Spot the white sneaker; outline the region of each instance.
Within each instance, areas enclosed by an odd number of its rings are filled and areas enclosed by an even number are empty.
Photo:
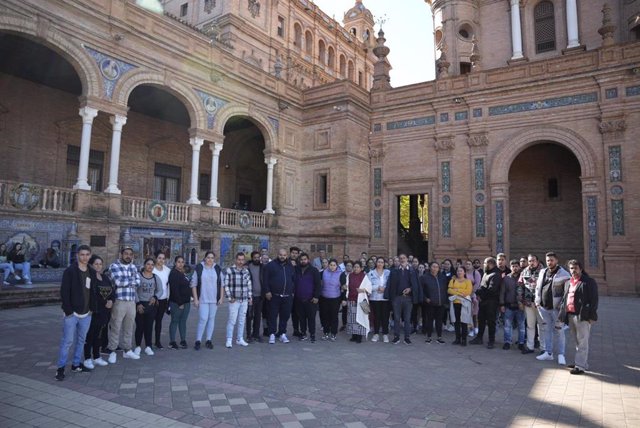
[[[542,361],[553,361],[554,359],[553,355],[547,352],[544,352],[544,353],[536,357],[537,360]]]
[[[453,325],[449,324],[446,328],[446,330],[450,332],[454,332],[455,331],[455,327]]]
[[[12,285],[7,281],[3,281],[3,285],[8,286]]]
[[[475,328],[474,331],[474,335],[478,335],[479,331],[479,328]]]
[[[275,344],[276,340],[274,333],[273,335],[272,333],[269,337],[269,344]]]
[[[20,281],[21,279],[21,277],[16,274],[14,274],[14,277],[16,281]]]
[[[564,356],[563,354],[559,354],[558,357],[558,364],[564,366],[566,365],[566,361]]]
[[[371,339],[371,342],[378,342],[379,340],[379,334],[374,334]]]
[[[133,351],[131,350],[128,351],[123,353],[123,358],[128,359],[139,360],[140,358],[140,356]]]
[[[133,352],[137,355],[140,356],[141,352],[141,347],[139,346],[137,346],[134,350]]]
[[[232,348],[232,340],[231,338],[227,338],[226,341],[225,347],[228,348]]]
[[[95,367],[92,359],[85,359],[83,365],[87,368],[93,370]]]
[[[100,358],[93,360],[93,363],[98,366],[107,366],[108,364],[107,360],[106,362],[101,356]]]
[[[383,341],[384,343],[388,343],[390,342],[389,337],[388,335],[383,335]]]
[[[116,352],[111,352],[109,355],[108,359],[108,363],[113,364],[115,364],[117,360],[117,357]]]
[[[244,347],[248,346],[248,343],[242,338],[241,338],[236,341],[236,344]]]
[[[280,337],[280,339],[279,337],[280,342],[284,343],[288,343],[291,341],[287,338],[286,334],[283,333]]]
[[[149,346],[146,347],[144,352],[149,356],[153,356],[155,354],[151,347]]]
[[[471,329],[468,334],[469,337],[474,337],[475,335],[475,329]]]

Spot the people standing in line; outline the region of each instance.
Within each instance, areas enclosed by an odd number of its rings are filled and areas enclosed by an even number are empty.
[[[438,263],[434,261],[429,264],[429,270],[420,279],[426,305],[426,331],[427,337],[425,343],[431,343],[434,326],[434,321],[437,338],[435,343],[442,344],[446,343],[442,338],[443,315],[448,302],[448,285],[444,277],[440,272],[440,268]]]
[[[243,252],[238,252],[235,257],[235,264],[224,271],[222,280],[225,296],[229,303],[229,312],[226,330],[226,348],[232,348],[234,329],[237,323],[236,344],[245,347],[249,344],[244,340],[245,324],[247,311],[252,299],[252,287],[251,276],[245,264],[245,256]]]
[[[414,303],[423,301],[422,289],[418,281],[417,273],[409,266],[406,254],[402,253],[398,256],[400,264],[398,268],[391,271],[389,279],[389,284],[385,291],[384,297],[390,300],[394,316],[394,335],[393,344],[400,343],[400,332],[401,324],[404,320],[404,343],[410,346],[411,322],[411,311]]]
[[[294,309],[297,313],[300,324],[300,334],[299,339],[303,341],[310,340],[313,344],[316,339],[316,316],[318,309],[318,304],[322,289],[320,272],[315,267],[310,264],[309,257],[306,253],[302,252],[298,258],[298,265],[295,270],[295,276]],[[307,336],[307,329],[308,327],[309,336]]]
[[[536,346],[535,338],[537,334],[540,339],[540,347],[542,350],[541,354],[544,354],[544,336],[541,331],[542,319],[535,303],[535,298],[537,283],[542,267],[537,256],[533,254],[529,254],[527,258],[528,265],[523,271],[520,276],[519,282],[523,288],[523,302],[526,321],[526,347],[522,351],[523,354],[533,353]]]
[[[347,302],[347,294],[345,288],[347,282],[347,278],[353,270],[353,261],[347,260],[344,265],[344,269],[340,277],[341,291],[342,289],[341,300],[341,316],[342,326],[340,327],[340,331],[346,330],[347,322],[348,307]]]
[[[169,285],[170,289],[169,296],[169,304],[171,319],[169,329],[170,341],[169,348],[175,350],[179,349],[176,339],[176,330],[179,330],[181,340],[180,344],[180,348],[187,349],[186,334],[186,325],[190,310],[192,293],[190,285],[190,280],[185,271],[185,259],[181,256],[176,256],[174,260],[174,266],[169,276]]]
[[[96,310],[97,281],[95,272],[88,265],[91,255],[91,248],[82,244],[78,249],[76,261],[64,271],[60,289],[60,294],[62,302],[63,318],[63,328],[58,357],[56,374],[55,378],[59,381],[64,380],[67,361],[70,347],[74,345],[71,370],[75,372],[91,371],[82,362],[85,340],[92,321],[92,310]]]
[[[96,255],[92,255],[89,260],[88,265],[94,270],[96,277],[96,288],[97,288],[95,309],[92,314],[91,322],[84,346],[84,366],[89,369],[93,369],[96,366],[105,366],[109,364],[101,357],[100,350],[104,337],[108,334],[107,327],[110,319],[111,311],[115,297],[115,291],[108,276],[103,274],[103,262],[102,258]]]
[[[557,355],[559,365],[566,365],[566,360],[564,355],[565,347],[565,342],[564,325],[558,318],[560,306],[564,293],[564,285],[570,278],[569,273],[559,265],[557,257],[554,252],[549,252],[545,255],[547,268],[542,269],[539,275],[536,290],[535,302],[541,316],[545,347],[545,352],[537,357],[539,361],[554,361],[554,355]]]
[[[471,280],[467,278],[467,274],[466,267],[461,263],[456,269],[456,277],[450,280],[448,286],[448,293],[452,298],[449,299],[453,308],[453,314],[455,318],[454,325],[456,338],[453,343],[455,345],[467,346],[467,333],[468,323],[471,319],[471,294],[473,291],[473,285]]]
[[[247,341],[250,343],[254,341],[262,342],[262,338],[260,334],[260,327],[263,309],[264,295],[262,284],[263,283],[264,267],[261,262],[261,257],[258,251],[251,252],[251,260],[247,263],[247,267],[251,276],[252,288],[252,303],[247,312],[246,326],[247,330]]]
[[[511,273],[503,278],[499,302],[501,311],[504,315],[504,339],[503,350],[511,350],[512,340],[513,322],[515,321],[518,331],[518,349],[522,352],[525,348],[525,319],[523,299],[524,291],[524,286],[519,281],[521,271],[519,259],[514,259],[510,261],[510,267]]]
[[[155,266],[155,260],[152,258],[145,259],[140,278],[140,283],[136,291],[136,320],[135,337],[136,347],[133,352],[137,355],[140,355],[143,335],[146,346],[144,350],[148,356],[153,356],[152,344],[153,324],[156,318],[158,307],[158,295],[162,294],[162,282],[160,278],[153,273]]]
[[[287,256],[287,251],[284,249],[279,249],[277,258],[270,262],[265,267],[264,284],[265,296],[269,306],[269,343],[274,344],[277,338],[283,343],[290,343],[286,333],[287,324],[291,313],[293,303],[294,283],[294,272],[293,267]]]
[[[585,272],[580,262],[574,259],[567,263],[572,277],[564,283],[564,293],[560,309],[560,318],[562,322],[569,326],[570,333],[576,344],[575,364],[569,365],[572,375],[581,375],[589,368],[588,364],[589,344],[591,328],[598,318],[597,314],[598,304],[598,289],[596,281]]]
[[[31,271],[30,259],[29,261],[30,256],[27,252],[23,247],[22,243],[15,243],[13,247],[7,256],[7,260],[12,263],[14,272],[14,278],[19,281],[21,277],[15,274],[16,269],[21,271],[22,279],[24,279],[26,286],[28,287],[32,285],[31,276],[30,269]]]
[[[156,349],[163,349],[161,342],[162,323],[164,315],[168,308],[169,286],[169,276],[171,269],[166,264],[166,257],[165,253],[158,249],[154,254],[155,258],[155,265],[153,271],[153,273],[159,277],[162,285],[162,292],[157,297],[158,304],[157,306],[156,317],[154,321],[155,325],[155,345]]]
[[[9,276],[13,275],[15,280],[20,280],[21,278],[15,274],[15,269],[14,271],[13,263],[8,260],[9,251],[7,249],[6,244],[2,243],[0,246],[0,267],[3,271],[3,285],[7,286],[12,285],[8,281]]]
[[[212,251],[207,251],[202,262],[198,264],[192,277],[190,284],[194,307],[198,310],[199,317],[194,346],[194,350],[200,350],[202,337],[206,329],[206,338],[205,347],[208,349],[213,349],[213,344],[212,340],[215,326],[215,319],[218,307],[222,302],[222,294],[221,290],[222,282],[221,267],[215,263],[215,253]]]
[[[340,280],[342,273],[339,269],[336,259],[331,259],[328,264],[328,268],[322,272],[322,289],[319,304],[321,323],[323,330],[323,340],[328,340],[335,341],[338,330],[338,313],[341,301],[341,285]]]
[[[362,262],[356,260],[353,264],[353,272],[347,278],[345,286],[347,295],[348,309],[348,316],[346,333],[351,335],[351,342],[361,343],[363,338],[367,337],[369,330],[369,314],[364,311],[362,307],[362,301],[367,300],[372,288],[369,279],[364,271]]]
[[[109,363],[115,364],[117,359],[116,352],[122,332],[123,342],[119,345],[123,350],[123,358],[138,360],[141,357],[132,350],[132,340],[135,328],[136,306],[136,291],[140,283],[140,274],[133,261],[134,253],[132,247],[124,247],[121,251],[119,259],[110,265],[110,275],[112,283],[115,287],[115,293],[116,299],[113,306],[109,328],[109,341],[108,348],[110,353],[108,359]]]
[[[496,259],[492,257],[487,257],[484,262],[484,274],[481,281],[481,284],[476,293],[480,300],[479,305],[479,316],[478,314],[479,328],[478,333],[474,339],[469,342],[470,344],[477,345],[483,344],[483,339],[485,328],[488,328],[488,340],[487,349],[493,349],[495,344],[496,320],[496,315],[499,303],[499,295],[502,284],[502,274],[498,268]]]
[[[385,260],[383,257],[377,257],[374,269],[367,274],[371,283],[371,294],[369,298],[373,320],[374,329],[373,330],[372,342],[378,342],[380,338],[379,335],[382,331],[382,339],[384,343],[389,343],[389,320],[390,314],[389,301],[384,297],[384,293],[387,286],[390,274],[389,270],[384,268]]]

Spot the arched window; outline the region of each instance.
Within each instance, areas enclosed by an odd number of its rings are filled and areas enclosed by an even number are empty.
[[[328,60],[327,64],[330,69],[335,69],[335,51],[333,47],[331,46],[329,46],[328,51]]]
[[[326,46],[323,40],[318,41],[318,59],[321,64],[326,64]]]
[[[294,26],[294,45],[301,49],[302,47],[302,28],[299,23],[295,23]]]
[[[554,11],[554,7],[552,1],[542,1],[536,5],[534,9],[535,33],[536,53],[541,53],[556,50],[555,20]]]
[[[305,35],[305,50],[308,54],[312,54],[313,46],[313,37],[311,32],[306,30]]]
[[[341,54],[339,58],[339,72],[342,77],[345,77],[346,75],[346,60],[345,56]]]
[[[348,79],[352,81],[355,81],[355,74],[354,65],[353,61],[349,60],[348,63]]]

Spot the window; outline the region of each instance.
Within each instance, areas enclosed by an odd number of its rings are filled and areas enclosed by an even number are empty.
[[[358,84],[360,87],[364,87],[363,71],[359,71],[358,74]]]
[[[185,3],[180,6],[180,17],[185,17],[188,13],[188,3]]]
[[[211,183],[210,182],[211,178],[210,174],[201,173],[199,177],[199,188],[198,197],[202,203],[202,204],[206,204],[209,200],[210,196],[210,187]]]
[[[294,40],[293,44],[299,48],[303,47],[302,46],[302,29],[300,25],[301,24],[295,23],[294,26]]]
[[[346,59],[344,55],[340,55],[339,62],[339,72],[342,77],[345,77],[346,73]]]
[[[320,40],[318,44],[318,59],[321,64],[326,64],[326,48],[325,44],[323,40]]]
[[[311,55],[312,54],[313,46],[313,37],[310,31],[305,32],[305,52]]]
[[[470,73],[472,68],[472,64],[467,62],[461,62],[460,65],[460,74],[463,75],[468,74]]]
[[[536,53],[541,53],[556,50],[555,20],[553,3],[550,1],[541,1],[534,9],[535,33]]]
[[[349,80],[354,81],[355,79],[355,72],[354,65],[353,61],[349,60],[348,65],[348,78]]]
[[[91,191],[100,191],[103,187],[102,179],[103,179],[104,152],[95,150],[90,150],[88,176],[88,183],[91,187]],[[80,153],[80,147],[69,145],[67,148],[67,185],[72,188],[76,183],[79,169]]]
[[[335,67],[335,53],[334,48],[330,46],[328,49],[328,66],[330,69],[334,69]]]
[[[558,199],[559,197],[559,190],[558,179],[556,178],[549,178],[547,183],[548,197],[550,199]]]
[[[284,38],[285,32],[285,21],[284,17],[280,16],[278,16],[278,20],[277,35],[282,38]]]
[[[329,207],[330,186],[329,181],[329,170],[323,170],[321,171],[316,171],[314,183],[315,183],[314,199],[314,209],[328,209]]]
[[[208,13],[211,13],[213,9],[216,5],[216,0],[204,0],[204,11]]]
[[[177,166],[157,163],[155,165],[154,181],[153,198],[157,200],[161,200],[173,202],[177,202],[180,197],[180,190],[181,168]]]

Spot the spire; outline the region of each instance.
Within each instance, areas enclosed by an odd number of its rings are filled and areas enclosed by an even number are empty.
[[[385,45],[386,40],[382,29],[379,30],[376,47],[373,50],[374,55],[379,59],[374,66],[374,73],[372,90],[385,90],[391,88],[389,70],[390,72],[391,66],[386,58],[391,50]]]

